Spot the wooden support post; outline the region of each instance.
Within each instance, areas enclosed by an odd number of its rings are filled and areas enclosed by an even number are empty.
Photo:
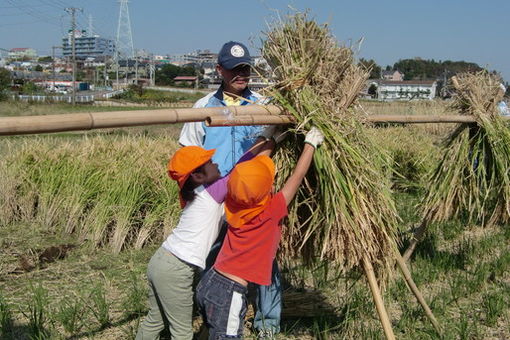
[[[395,253],[397,263],[405,279],[408,286],[417,299],[420,304],[424,310],[427,316],[433,325],[438,334],[441,335],[441,330],[438,321],[437,321],[422,295],[418,289],[404,260],[397,249]]]
[[[391,324],[385,307],[383,301],[381,292],[378,285],[372,265],[366,256],[363,256],[362,262],[363,266],[372,294],[381,323],[387,340],[395,340],[395,338]]]
[[[408,262],[418,243],[422,241],[428,225],[425,218],[424,218],[421,223],[420,225],[414,233],[412,238],[408,247],[405,251],[402,257],[405,262]]]

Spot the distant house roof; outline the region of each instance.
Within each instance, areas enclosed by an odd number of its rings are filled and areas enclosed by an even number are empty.
[[[377,83],[381,85],[432,85],[437,81],[433,80],[415,80],[399,81],[395,81],[381,80],[377,82]]]
[[[386,80],[379,79],[375,80],[371,80],[368,82],[369,84],[386,85],[390,86],[401,85],[413,85],[432,86],[437,81],[433,80]]]
[[[20,52],[29,50],[29,48],[13,48],[9,51],[14,52]]]
[[[195,76],[178,76],[174,78],[174,81],[194,81],[198,78]]]

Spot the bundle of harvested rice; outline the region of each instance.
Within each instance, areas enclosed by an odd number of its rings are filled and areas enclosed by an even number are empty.
[[[279,20],[270,26],[263,43],[262,55],[272,68],[276,84],[267,90],[274,103],[279,104],[295,117],[297,124],[294,128],[296,133],[291,133],[275,157],[279,172],[277,184],[281,185],[291,172],[303,145],[302,132],[312,125],[317,126],[325,136],[325,142],[314,155],[314,165],[293,204],[289,209],[289,221],[283,230],[282,248],[284,257],[299,255],[305,260],[329,259],[341,264],[347,270],[358,265],[364,257],[376,265],[379,273],[389,273],[396,244],[394,238],[397,216],[389,188],[388,176],[383,173],[386,158],[382,151],[366,135],[363,124],[364,117],[357,115],[352,108],[368,76],[368,71],[355,64],[354,53],[350,48],[338,45],[327,25],[319,25],[306,14],[299,13]]]
[[[424,223],[442,221],[465,214],[469,220],[479,222],[483,225],[498,223],[508,223],[510,219],[510,142],[510,132],[508,124],[500,115],[497,104],[503,99],[504,93],[500,86],[500,81],[498,77],[485,71],[474,73],[465,73],[453,78],[452,82],[455,90],[451,108],[464,115],[472,115],[476,120],[476,124],[460,124],[445,140],[442,159],[435,170],[431,173],[427,193],[422,203]]]

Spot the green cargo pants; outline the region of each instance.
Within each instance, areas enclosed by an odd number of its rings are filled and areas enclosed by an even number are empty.
[[[186,263],[180,260],[161,246],[151,258],[148,267],[147,275],[149,283],[149,312],[139,327],[136,340],[159,339],[160,332],[164,329],[166,320],[168,323],[172,339],[185,340],[191,340],[193,336],[192,325],[193,299],[193,287],[194,277],[197,267]]]

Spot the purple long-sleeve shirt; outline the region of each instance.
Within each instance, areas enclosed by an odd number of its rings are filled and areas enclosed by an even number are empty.
[[[229,172],[226,176],[222,177],[213,183],[204,187],[206,190],[216,202],[221,203],[224,201],[227,193],[227,185],[229,177],[231,172]],[[253,159],[255,155],[248,151],[240,158],[236,165],[245,161]]]

